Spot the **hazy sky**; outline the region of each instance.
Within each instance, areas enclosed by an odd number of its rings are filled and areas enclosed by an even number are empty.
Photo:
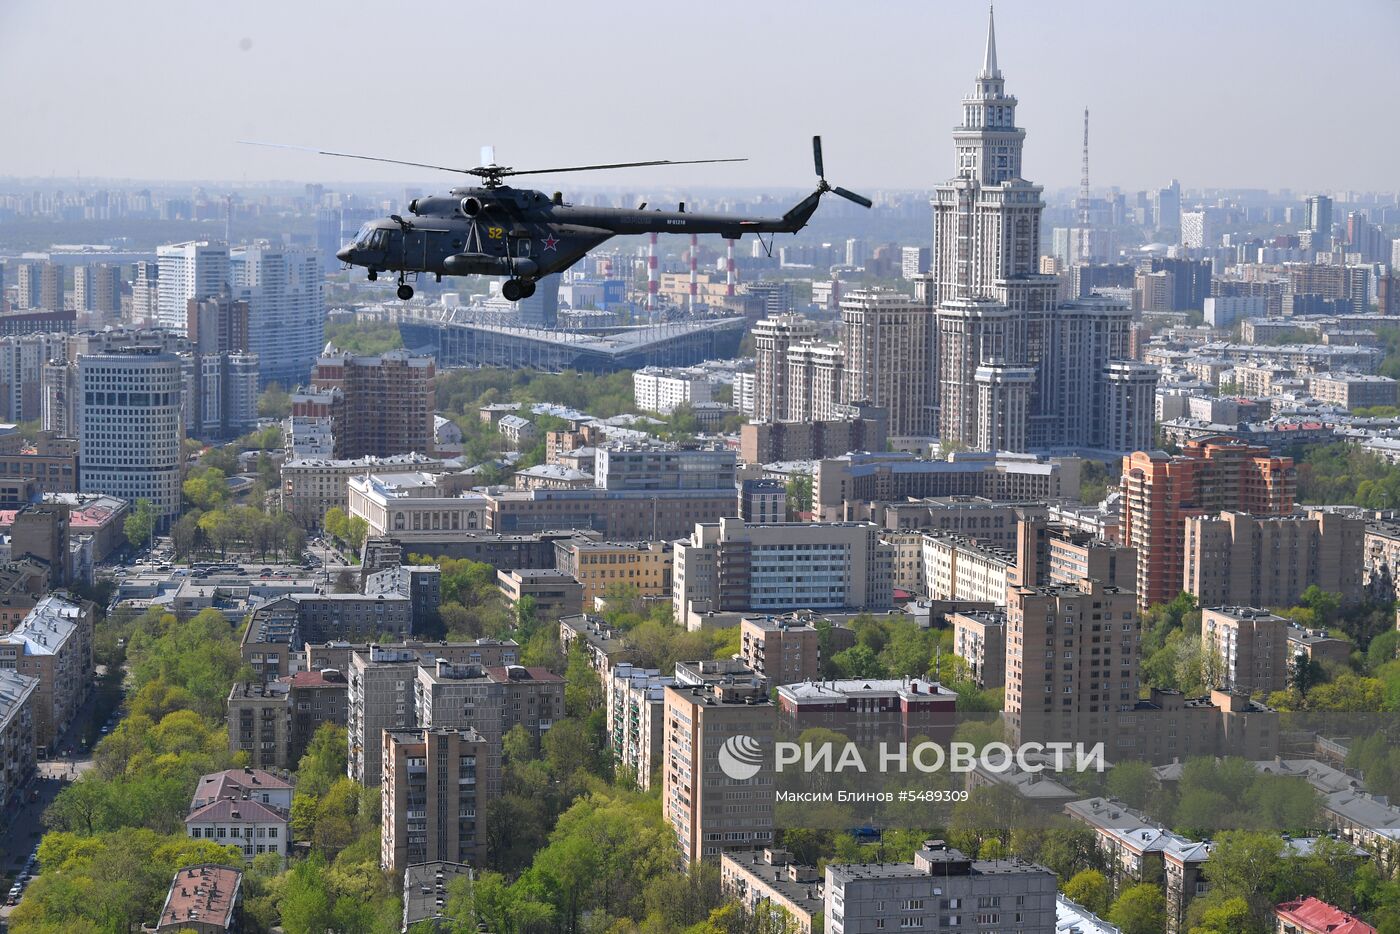
[[[748,163],[575,176],[581,181],[633,185],[806,186],[812,176],[808,136],[823,133],[830,179],[857,190],[930,187],[952,174],[950,131],[982,58],[986,4],[903,0],[597,0],[568,2],[213,0],[0,0],[0,86],[7,93],[0,175],[325,181],[412,180],[447,187],[452,176],[234,144],[251,138],[451,165],[475,165],[481,144],[494,144],[499,162],[519,166],[748,155]],[[997,4],[999,58],[1028,136],[1024,172],[1046,186],[1078,185],[1083,106],[1091,108],[1093,184],[1142,189],[1178,176],[1184,185],[1388,190],[1400,187],[1395,91],[1400,85],[1400,3],[1395,0],[1182,0],[1150,4],[1133,0],[1004,0]]]

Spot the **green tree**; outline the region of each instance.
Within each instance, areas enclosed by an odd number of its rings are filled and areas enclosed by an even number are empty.
[[[143,498],[138,500],[135,506],[128,514],[124,522],[123,530],[128,541],[133,547],[140,548],[150,542],[154,533],[157,517],[155,507],[151,501]]]
[[[257,404],[257,409],[259,417],[281,419],[291,414],[291,401],[290,396],[280,384],[274,381],[268,384],[259,397]]]
[[[786,483],[786,506],[788,519],[796,519],[799,515],[811,512],[813,504],[813,479],[811,475],[805,474],[795,474]]]
[[[1153,884],[1144,883],[1129,886],[1121,892],[1109,911],[1106,920],[1120,928],[1124,934],[1160,934],[1165,928],[1165,899],[1159,887]]]
[[[1106,876],[1098,870],[1088,869],[1079,872],[1069,879],[1062,887],[1065,896],[1088,909],[1094,914],[1104,916],[1110,908],[1112,901],[1112,885]]]

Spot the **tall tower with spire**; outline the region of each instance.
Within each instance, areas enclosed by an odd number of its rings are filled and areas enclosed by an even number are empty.
[[[1025,130],[1016,126],[1016,98],[1007,94],[997,56],[994,15],[990,10],[984,58],[971,94],[962,101],[962,123],[954,129],[955,173],[933,196],[933,296],[937,310],[939,434],[944,442],[1019,450],[1038,435],[1031,424],[1013,425],[1005,435],[988,438],[985,429],[992,414],[981,410],[990,403],[1000,412],[1023,412],[1028,422],[1036,419],[1035,388],[1030,407],[989,395],[988,385],[1024,395],[1027,367],[1038,367],[1044,347],[1045,316],[1054,309],[1056,281],[1039,273],[1041,188],[1021,178]]]

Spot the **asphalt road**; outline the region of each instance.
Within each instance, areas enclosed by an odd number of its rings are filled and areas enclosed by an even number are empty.
[[[43,813],[65,785],[93,766],[91,748],[83,748],[83,741],[88,735],[93,717],[105,713],[96,710],[100,692],[94,691],[58,743],[55,756],[38,763],[37,772],[25,790],[25,799],[17,814],[0,826],[0,877],[3,881],[3,891],[7,892],[43,833]],[[0,905],[0,929],[8,929],[7,919],[13,908]]]

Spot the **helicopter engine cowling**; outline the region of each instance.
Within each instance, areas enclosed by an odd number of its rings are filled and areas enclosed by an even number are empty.
[[[500,275],[520,277],[535,277],[539,272],[539,266],[534,260],[526,258],[508,259],[504,257],[481,253],[459,253],[450,255],[443,260],[443,268],[446,273],[453,275]]]
[[[461,209],[463,214],[469,217],[477,216],[483,210],[484,206],[483,202],[478,198],[471,196],[466,196],[461,201]]]

